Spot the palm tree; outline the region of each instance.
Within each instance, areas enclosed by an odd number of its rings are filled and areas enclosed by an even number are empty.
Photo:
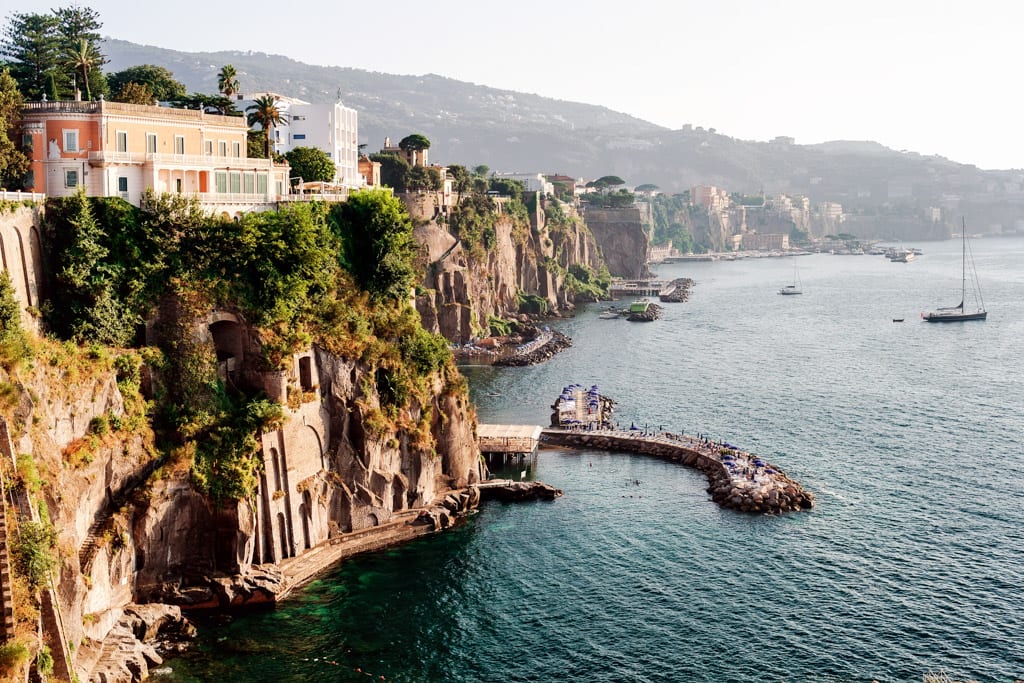
[[[268,159],[272,159],[272,132],[274,127],[280,125],[287,125],[287,115],[280,110],[277,105],[277,99],[274,95],[268,94],[255,99],[253,104],[246,108],[248,124],[251,127],[258,123],[266,133],[266,153]]]
[[[236,70],[231,63],[223,66],[218,74],[218,89],[224,96],[229,98],[239,91],[240,85],[237,76]]]
[[[91,91],[89,81],[89,71],[101,60],[99,55],[87,39],[82,38],[77,48],[73,48],[70,52],[67,64],[72,67],[76,75],[80,72],[86,89],[86,99],[91,102]]]

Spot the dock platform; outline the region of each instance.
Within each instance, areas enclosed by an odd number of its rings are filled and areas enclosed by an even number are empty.
[[[534,458],[539,444],[542,428],[538,425],[506,424],[495,424],[479,423],[477,427],[478,445],[488,464],[500,464],[504,466],[509,464],[524,463]]]

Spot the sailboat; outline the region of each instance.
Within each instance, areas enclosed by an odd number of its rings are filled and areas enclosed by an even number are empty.
[[[797,295],[802,294],[801,284],[799,278],[795,257],[794,258],[794,271],[793,284],[786,285],[777,292],[781,295]]]
[[[934,311],[922,314],[922,318],[927,322],[951,322],[975,320],[985,320],[987,315],[981,295],[973,260],[973,255],[971,255],[971,271],[972,293],[975,299],[975,307],[973,311],[966,308],[967,278],[968,271],[967,266],[968,254],[965,223],[962,217],[962,284],[961,301],[957,306],[938,308]]]

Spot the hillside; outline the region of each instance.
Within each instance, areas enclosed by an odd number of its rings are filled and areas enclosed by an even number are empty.
[[[863,215],[919,215],[925,207],[940,206],[951,225],[960,214],[970,215],[979,232],[1015,230],[1024,218],[1024,171],[986,171],[940,157],[893,150],[871,141],[841,141],[812,145],[796,145],[783,138],[770,142],[746,141],[700,128],[673,131],[606,108],[487,87],[435,75],[401,76],[349,68],[315,66],[260,52],[215,52],[189,53],[107,39],[105,47],[111,71],[146,62],[170,68],[190,91],[216,92],[216,72],[226,62],[235,65],[244,91],[270,90],[316,102],[332,101],[337,97],[360,112],[360,140],[371,152],[381,146],[386,135],[396,140],[411,132],[423,132],[433,143],[432,158],[440,163],[484,164],[501,171],[561,173],[590,178],[613,173],[633,184],[652,183],[674,193],[704,182],[742,193],[779,192],[807,195],[814,201],[839,201],[849,211]]]

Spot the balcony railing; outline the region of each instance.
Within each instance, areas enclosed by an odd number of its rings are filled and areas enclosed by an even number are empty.
[[[94,151],[88,153],[88,160],[92,163],[137,164],[156,164],[164,166],[200,166],[208,169],[223,170],[255,170],[268,171],[280,166],[270,160],[254,158],[175,154],[105,151]]]
[[[42,193],[15,191],[0,190],[0,201],[12,201],[16,202],[25,201],[29,201],[41,203],[46,200],[46,195]]]

